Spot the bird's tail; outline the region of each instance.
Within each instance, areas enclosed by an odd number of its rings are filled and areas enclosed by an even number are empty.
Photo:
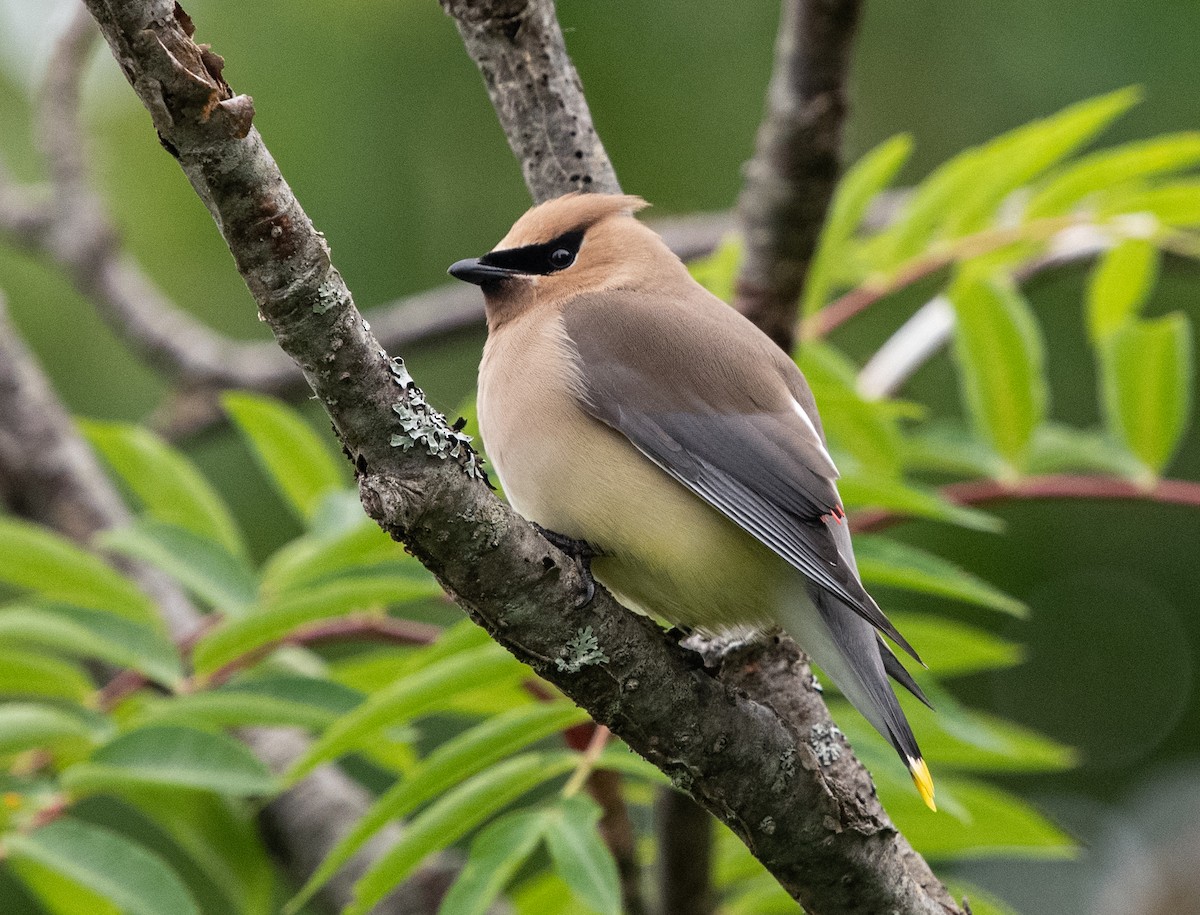
[[[809,585],[802,600],[789,601],[783,621],[785,630],[825,672],[854,706],[891,744],[907,767],[919,794],[929,808],[936,811],[933,781],[910,726],[888,681],[889,669],[902,666],[878,636],[873,627],[850,607],[818,587]],[[896,672],[892,675],[924,701],[924,697],[907,672]]]

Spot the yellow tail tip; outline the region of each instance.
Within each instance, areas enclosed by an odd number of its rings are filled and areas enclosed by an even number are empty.
[[[909,758],[907,762],[913,782],[925,804],[929,807],[931,811],[936,812],[937,808],[934,799],[934,784],[927,765],[922,758]]]

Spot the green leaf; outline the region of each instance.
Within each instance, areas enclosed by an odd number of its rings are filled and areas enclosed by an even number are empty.
[[[420,574],[421,567],[418,561],[404,553],[402,548],[379,528],[375,522],[363,517],[359,523],[331,535],[321,536],[311,533],[298,537],[280,549],[268,559],[262,568],[260,590],[265,599],[269,600],[287,591],[299,590],[339,576],[353,574],[355,570],[394,563],[413,570],[413,574]]]
[[[671,781],[663,772],[651,763],[639,756],[623,744],[610,744],[600,755],[594,767],[598,770],[607,770],[644,780],[657,787],[671,787]]]
[[[1139,178],[1177,171],[1200,163],[1200,132],[1186,132],[1133,142],[1096,152],[1065,167],[1049,178],[1031,200],[1026,211],[1028,219],[1062,215],[1088,196]]]
[[[254,811],[238,800],[203,792],[181,791],[168,787],[148,786],[124,790],[122,798],[168,834],[222,895],[226,907],[213,906],[214,915],[222,915],[226,911],[240,915],[272,915],[278,911],[274,901],[274,867],[260,837]]]
[[[34,646],[84,658],[94,658],[118,667],[132,668],[165,685],[176,685],[183,679],[177,648],[156,629],[105,613],[74,608],[63,605],[44,607],[11,606],[0,610],[0,646]]]
[[[30,859],[9,857],[7,865],[36,898],[38,904],[37,915],[78,915],[85,912],[89,915],[124,915],[112,903],[57,871]]]
[[[1160,258],[1158,248],[1147,240],[1128,238],[1103,254],[1092,273],[1089,284],[1087,300],[1088,325],[1092,341],[1098,343],[1109,339],[1126,323],[1140,312],[1157,280]]]
[[[924,252],[938,228],[944,221],[946,212],[965,184],[969,182],[986,163],[986,158],[979,148],[970,148],[942,164],[917,186],[893,223],[863,246],[861,255],[866,263],[875,270],[886,275],[894,273],[906,263]]]
[[[946,879],[945,884],[954,899],[961,899],[969,903],[971,915],[1021,915],[1016,910],[1002,900],[969,882],[959,879]]]
[[[954,352],[959,371],[965,403],[978,429],[1014,470],[1022,468],[1031,438],[1045,416],[1047,396],[1041,337],[1029,307],[1012,283],[963,270],[948,292],[957,316]]]
[[[352,656],[332,662],[328,667],[329,676],[339,683],[363,693],[373,693],[418,670],[428,667],[457,653],[491,644],[492,640],[486,631],[468,619],[464,619],[442,631],[434,644],[419,648],[392,645],[367,649]]]
[[[171,725],[152,725],[126,733],[96,751],[88,762],[76,764],[63,772],[62,779],[64,786],[73,791],[87,793],[106,790],[118,790],[126,786],[156,785],[212,791],[233,796],[251,796],[271,794],[276,788],[276,783],[264,765],[240,742],[224,734]]]
[[[921,518],[955,524],[965,528],[988,532],[1000,532],[1003,527],[1001,520],[980,510],[954,504],[934,491],[893,480],[865,475],[845,474],[837,484],[847,509],[882,509],[899,516]]]
[[[742,841],[723,823],[714,823],[713,836],[714,843],[713,878],[716,887],[722,890],[729,890],[767,873],[764,867],[752,854]]]
[[[925,757],[938,781],[943,771],[992,772],[1049,772],[1066,770],[1078,764],[1076,751],[1029,729],[981,711],[963,706],[933,677],[916,668],[912,673],[934,706],[933,711],[904,695],[904,705]],[[844,701],[832,700],[829,705],[837,721],[859,755],[875,775],[877,782],[884,777],[898,777],[900,787],[920,804],[910,780],[894,768],[896,763],[894,750]],[[939,810],[944,806],[939,789]]]
[[[912,644],[916,646],[934,674],[940,679],[987,670],[1011,667],[1022,662],[1025,656],[1024,646],[1000,638],[982,629],[942,617],[893,611],[890,616],[897,627]]]
[[[1108,424],[1152,474],[1157,475],[1165,468],[1178,446],[1189,421],[1193,380],[1191,327],[1186,315],[1177,312],[1157,319],[1132,322],[1116,333],[1103,353],[1104,397]]]
[[[93,693],[93,683],[77,665],[45,655],[12,649],[0,649],[0,695],[34,696],[83,702]]]
[[[907,432],[901,450],[903,464],[907,469],[931,471],[969,477],[991,477],[1003,473],[1004,465],[992,449],[957,421],[939,420]]]
[[[971,710],[971,729],[967,739],[955,733],[958,721],[946,720],[947,727],[922,728],[921,748],[934,765],[961,771],[990,772],[1052,772],[1066,770],[1078,765],[1079,755],[1072,749],[1025,728],[976,710]]]
[[[515,915],[581,915],[578,906],[565,882],[556,873],[544,871],[522,881],[520,885],[510,892],[511,901],[515,908]]]
[[[237,526],[227,506],[191,461],[157,435],[144,428],[129,424],[86,420],[80,422],[80,429],[140,502],[149,516],[155,520],[181,528],[219,544],[228,552],[239,557],[246,556],[246,549]]]
[[[49,706],[26,703],[8,702],[0,705],[0,755],[7,755],[39,747],[53,748],[62,745],[74,748],[90,743],[93,737],[91,729],[78,717],[60,709]]]
[[[872,241],[869,259],[879,270],[892,271],[924,252],[939,229],[951,237],[983,228],[1004,196],[1079,148],[1137,100],[1137,90],[1126,89],[1073,105],[1052,116],[1021,126],[981,146],[970,148],[943,164],[919,185],[897,220]]]
[[[310,523],[310,532],[320,537],[333,537],[359,526],[366,518],[357,489],[353,488],[328,490],[318,502]]]
[[[272,696],[237,690],[219,689],[173,697],[148,703],[138,711],[137,720],[140,725],[168,723],[197,727],[214,728],[256,726],[297,727],[315,731],[325,727],[338,717],[335,713],[324,708]]]
[[[898,477],[900,470],[901,437],[891,401],[867,402],[854,390],[854,367],[844,355],[826,343],[812,342],[803,346],[797,362],[809,383],[820,410],[830,447],[848,452],[863,470],[889,477]]]
[[[374,862],[355,886],[353,902],[345,909],[344,915],[364,915],[412,872],[428,854],[449,846],[480,824],[533,788],[570,770],[577,764],[579,755],[572,752],[527,753],[507,760],[480,773],[445,794],[410,822],[403,836],[389,851]]]
[[[1127,88],[1072,105],[1051,116],[1020,127],[988,143],[984,148],[985,166],[962,189],[962,195],[951,204],[945,233],[953,237],[981,230],[990,222],[1003,199],[1012,191],[1026,184],[1088,142],[1139,100],[1141,92],[1135,88]]]
[[[12,833],[5,837],[8,854],[15,860],[33,861],[65,876],[114,904],[125,915],[199,915],[199,909],[180,879],[158,856],[112,831],[65,816],[28,834]]]
[[[397,680],[392,684],[371,695],[362,705],[340,719],[325,732],[293,766],[287,777],[290,784],[301,779],[319,765],[353,750],[362,742],[385,727],[391,727],[446,704],[450,697],[474,688],[500,683],[524,675],[526,669],[495,643],[461,652]]]
[[[515,812],[499,818],[480,831],[472,843],[466,863],[439,907],[438,915],[484,915],[515,874],[538,846],[546,828],[547,817],[542,810]]]
[[[1022,618],[1028,615],[1028,609],[1024,603],[1007,595],[953,563],[920,549],[889,538],[866,534],[855,538],[854,548],[860,574],[865,584],[889,586],[964,601]]]
[[[976,709],[965,707],[933,677],[918,669],[914,674],[937,711],[921,706],[914,709],[912,718],[922,734],[930,735],[928,743],[941,754],[937,759],[955,768],[994,771],[1056,771],[1077,765],[1078,759],[1074,750],[1025,728]]]
[[[198,674],[207,675],[234,659],[279,640],[301,626],[358,611],[379,611],[384,607],[440,595],[442,590],[430,576],[403,574],[337,580],[302,591],[287,592],[277,598],[279,604],[219,626],[200,639],[193,652],[193,663]]]
[[[577,795],[559,801],[548,817],[545,840],[556,870],[580,900],[603,915],[621,915],[621,901],[620,880],[615,861],[599,835],[597,825],[601,815],[600,807],[588,798]]]
[[[294,908],[308,900],[387,823],[405,818],[420,806],[466,778],[552,734],[589,719],[584,711],[562,703],[542,703],[516,709],[489,719],[440,745],[408,778],[402,780],[381,795],[345,836],[340,839],[292,902]]]
[[[278,673],[270,673],[265,675],[241,677],[222,687],[218,692],[259,696],[305,705],[337,715],[345,714],[363,701],[364,693],[323,677]]]
[[[256,458],[275,487],[304,522],[313,517],[322,499],[328,492],[346,486],[344,468],[334,460],[325,444],[299,415],[279,402],[269,398],[243,392],[227,392],[222,397],[222,404],[249,444]]]
[[[735,294],[735,284],[739,269],[743,251],[742,239],[735,235],[730,235],[722,240],[709,256],[695,259],[688,264],[688,269],[694,279],[723,301],[732,304]]]
[[[151,600],[133,584],[93,554],[38,526],[11,518],[0,518],[0,582],[32,591],[46,598],[98,609],[138,622],[158,622],[157,612]]]
[[[737,887],[723,903],[721,909],[722,915],[797,915],[797,904],[775,879],[767,873],[759,873],[746,883]]]
[[[1180,180],[1148,189],[1137,188],[1124,193],[1118,192],[1108,196],[1099,208],[1098,215],[1102,218],[1120,217],[1125,214],[1148,214],[1164,225],[1175,227],[1190,227],[1200,225],[1200,180]]]
[[[1038,859],[1072,858],[1077,854],[1077,846],[1071,838],[1031,806],[1016,796],[984,783],[955,776],[939,778],[938,783],[939,797],[944,794],[958,811],[952,814],[948,803],[945,812],[930,814],[913,792],[899,793],[892,784],[878,784],[880,797],[899,829],[919,852],[928,858],[942,860],[1001,856]]]
[[[1054,474],[1080,471],[1134,477],[1143,472],[1142,466],[1125,447],[1118,443],[1107,433],[1097,430],[1080,430],[1053,423],[1046,423],[1040,427],[1034,437],[1027,464],[1030,474]]]
[[[254,598],[256,586],[254,574],[245,561],[229,553],[219,544],[179,527],[151,520],[143,520],[126,527],[105,531],[98,540],[104,547],[127,556],[143,560],[159,568],[174,578],[190,592],[214,608],[232,616],[241,616]]]
[[[840,262],[846,259],[848,243],[863,219],[873,199],[889,184],[908,159],[912,150],[912,138],[908,135],[897,135],[885,141],[869,152],[850,168],[839,183],[829,207],[828,215],[806,278],[801,313],[804,318],[812,315],[825,304],[834,286]]]

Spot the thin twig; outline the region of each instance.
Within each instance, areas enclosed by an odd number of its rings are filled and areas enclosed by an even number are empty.
[[[736,306],[789,353],[793,347],[797,304],[841,169],[842,129],[847,109],[846,88],[861,0],[783,0],[766,113],[758,132],[754,157],[745,166],[745,182],[737,206],[746,247],[736,287]]]
[[[1122,477],[1099,475],[1073,475],[1063,474],[1021,478],[1012,482],[996,480],[975,480],[949,484],[940,488],[939,493],[950,502],[964,506],[975,506],[1013,500],[1029,500],[1075,499],[1108,501],[1142,501],[1161,504],[1200,508],[1200,482],[1177,479],[1161,479],[1148,486],[1142,486]],[[855,531],[878,532],[909,519],[886,511],[856,512],[851,520]]]
[[[204,687],[211,688],[223,685],[237,675],[251,668],[279,648],[286,645],[303,647],[322,644],[361,640],[390,644],[412,646],[433,644],[442,631],[440,627],[415,621],[379,616],[351,615],[324,622],[304,626],[278,638],[257,646],[233,659],[203,678]]]
[[[884,299],[965,259],[980,256],[1021,241],[1042,241],[1050,243],[1056,238],[1087,227],[1079,216],[1041,218],[1019,226],[991,228],[947,242],[932,253],[923,255],[903,265],[884,280],[867,282],[849,291],[800,324],[800,339],[820,338],[826,336],[851,319]]]
[[[688,796],[670,788],[665,788],[660,791],[655,807],[659,854],[658,879],[660,902],[660,915],[710,915],[715,909],[716,897],[712,883],[712,868],[714,833],[712,817]]]
[[[577,794],[587,781],[601,754],[611,737],[611,733],[607,727],[600,725],[594,729],[592,736],[582,754],[578,765],[561,790],[561,797],[570,798]]]

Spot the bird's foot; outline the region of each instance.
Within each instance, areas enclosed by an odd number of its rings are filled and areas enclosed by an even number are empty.
[[[581,601],[577,604],[576,609],[582,609],[588,606],[594,598],[596,590],[596,584],[591,568],[591,561],[603,553],[595,549],[585,540],[575,539],[547,529],[538,524],[532,523],[536,530],[548,541],[558,549],[572,557],[578,566],[585,585],[585,592]]]

